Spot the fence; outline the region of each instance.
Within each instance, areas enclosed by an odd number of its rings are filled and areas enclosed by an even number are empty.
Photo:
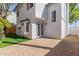
[[[6,33],[11,34],[16,34],[16,28],[17,27],[13,26],[10,28],[6,29]]]
[[[75,28],[70,28],[70,32],[69,30],[70,34],[71,35],[78,35],[79,37],[79,27],[73,27]]]

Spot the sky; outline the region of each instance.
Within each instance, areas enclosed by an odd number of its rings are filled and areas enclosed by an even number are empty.
[[[9,9],[9,11],[14,11],[15,8],[17,4],[15,3],[16,4],[12,4]]]
[[[14,10],[16,6],[16,4],[12,4],[9,9],[9,11],[12,11],[12,14],[7,16],[8,21],[11,23],[17,24],[16,23],[16,14]]]

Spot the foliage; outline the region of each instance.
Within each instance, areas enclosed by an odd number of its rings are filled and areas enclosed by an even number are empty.
[[[0,28],[4,28],[4,25],[1,21],[0,24]]]
[[[75,6],[78,4],[76,3],[70,3],[69,8],[69,13],[70,11],[69,16],[69,23],[73,23],[75,21],[79,19],[79,7]]]
[[[4,31],[2,27],[0,27],[0,28],[0,39],[4,37],[4,33],[3,35]]]
[[[1,20],[0,18],[0,22],[3,23],[4,27],[9,28],[11,27],[11,25],[6,18],[2,18]]]
[[[5,32],[4,28],[10,28],[11,26],[11,24],[7,21],[9,20],[4,19],[0,19],[0,39],[4,38],[5,36],[4,32]]]
[[[3,28],[4,30],[4,26],[3,23],[0,22],[0,39],[4,37],[4,33],[3,35],[4,31]]]
[[[1,6],[1,7],[4,6],[5,6],[5,11],[4,10],[2,7],[1,11],[0,16],[1,14],[0,19],[0,39],[1,39],[6,36],[4,34],[6,28],[10,28],[11,26],[12,25],[8,22],[9,21],[5,19],[7,18],[4,17],[6,17],[8,12],[9,12],[10,5],[8,3],[4,4],[4,2]],[[2,12],[5,12],[5,13],[6,14],[2,15]]]

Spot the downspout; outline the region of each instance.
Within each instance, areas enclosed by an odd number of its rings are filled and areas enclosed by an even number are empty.
[[[67,20],[67,30],[66,28],[67,32],[67,35],[71,34],[69,32],[70,28],[69,30],[69,3],[66,3],[67,7],[67,13],[66,11],[67,15],[67,18],[66,16]]]

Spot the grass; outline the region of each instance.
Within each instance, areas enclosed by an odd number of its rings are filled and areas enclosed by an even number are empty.
[[[0,48],[5,47],[11,45],[16,44],[30,40],[30,39],[18,36],[19,35],[9,34],[7,35],[6,36],[6,37],[0,41]]]

